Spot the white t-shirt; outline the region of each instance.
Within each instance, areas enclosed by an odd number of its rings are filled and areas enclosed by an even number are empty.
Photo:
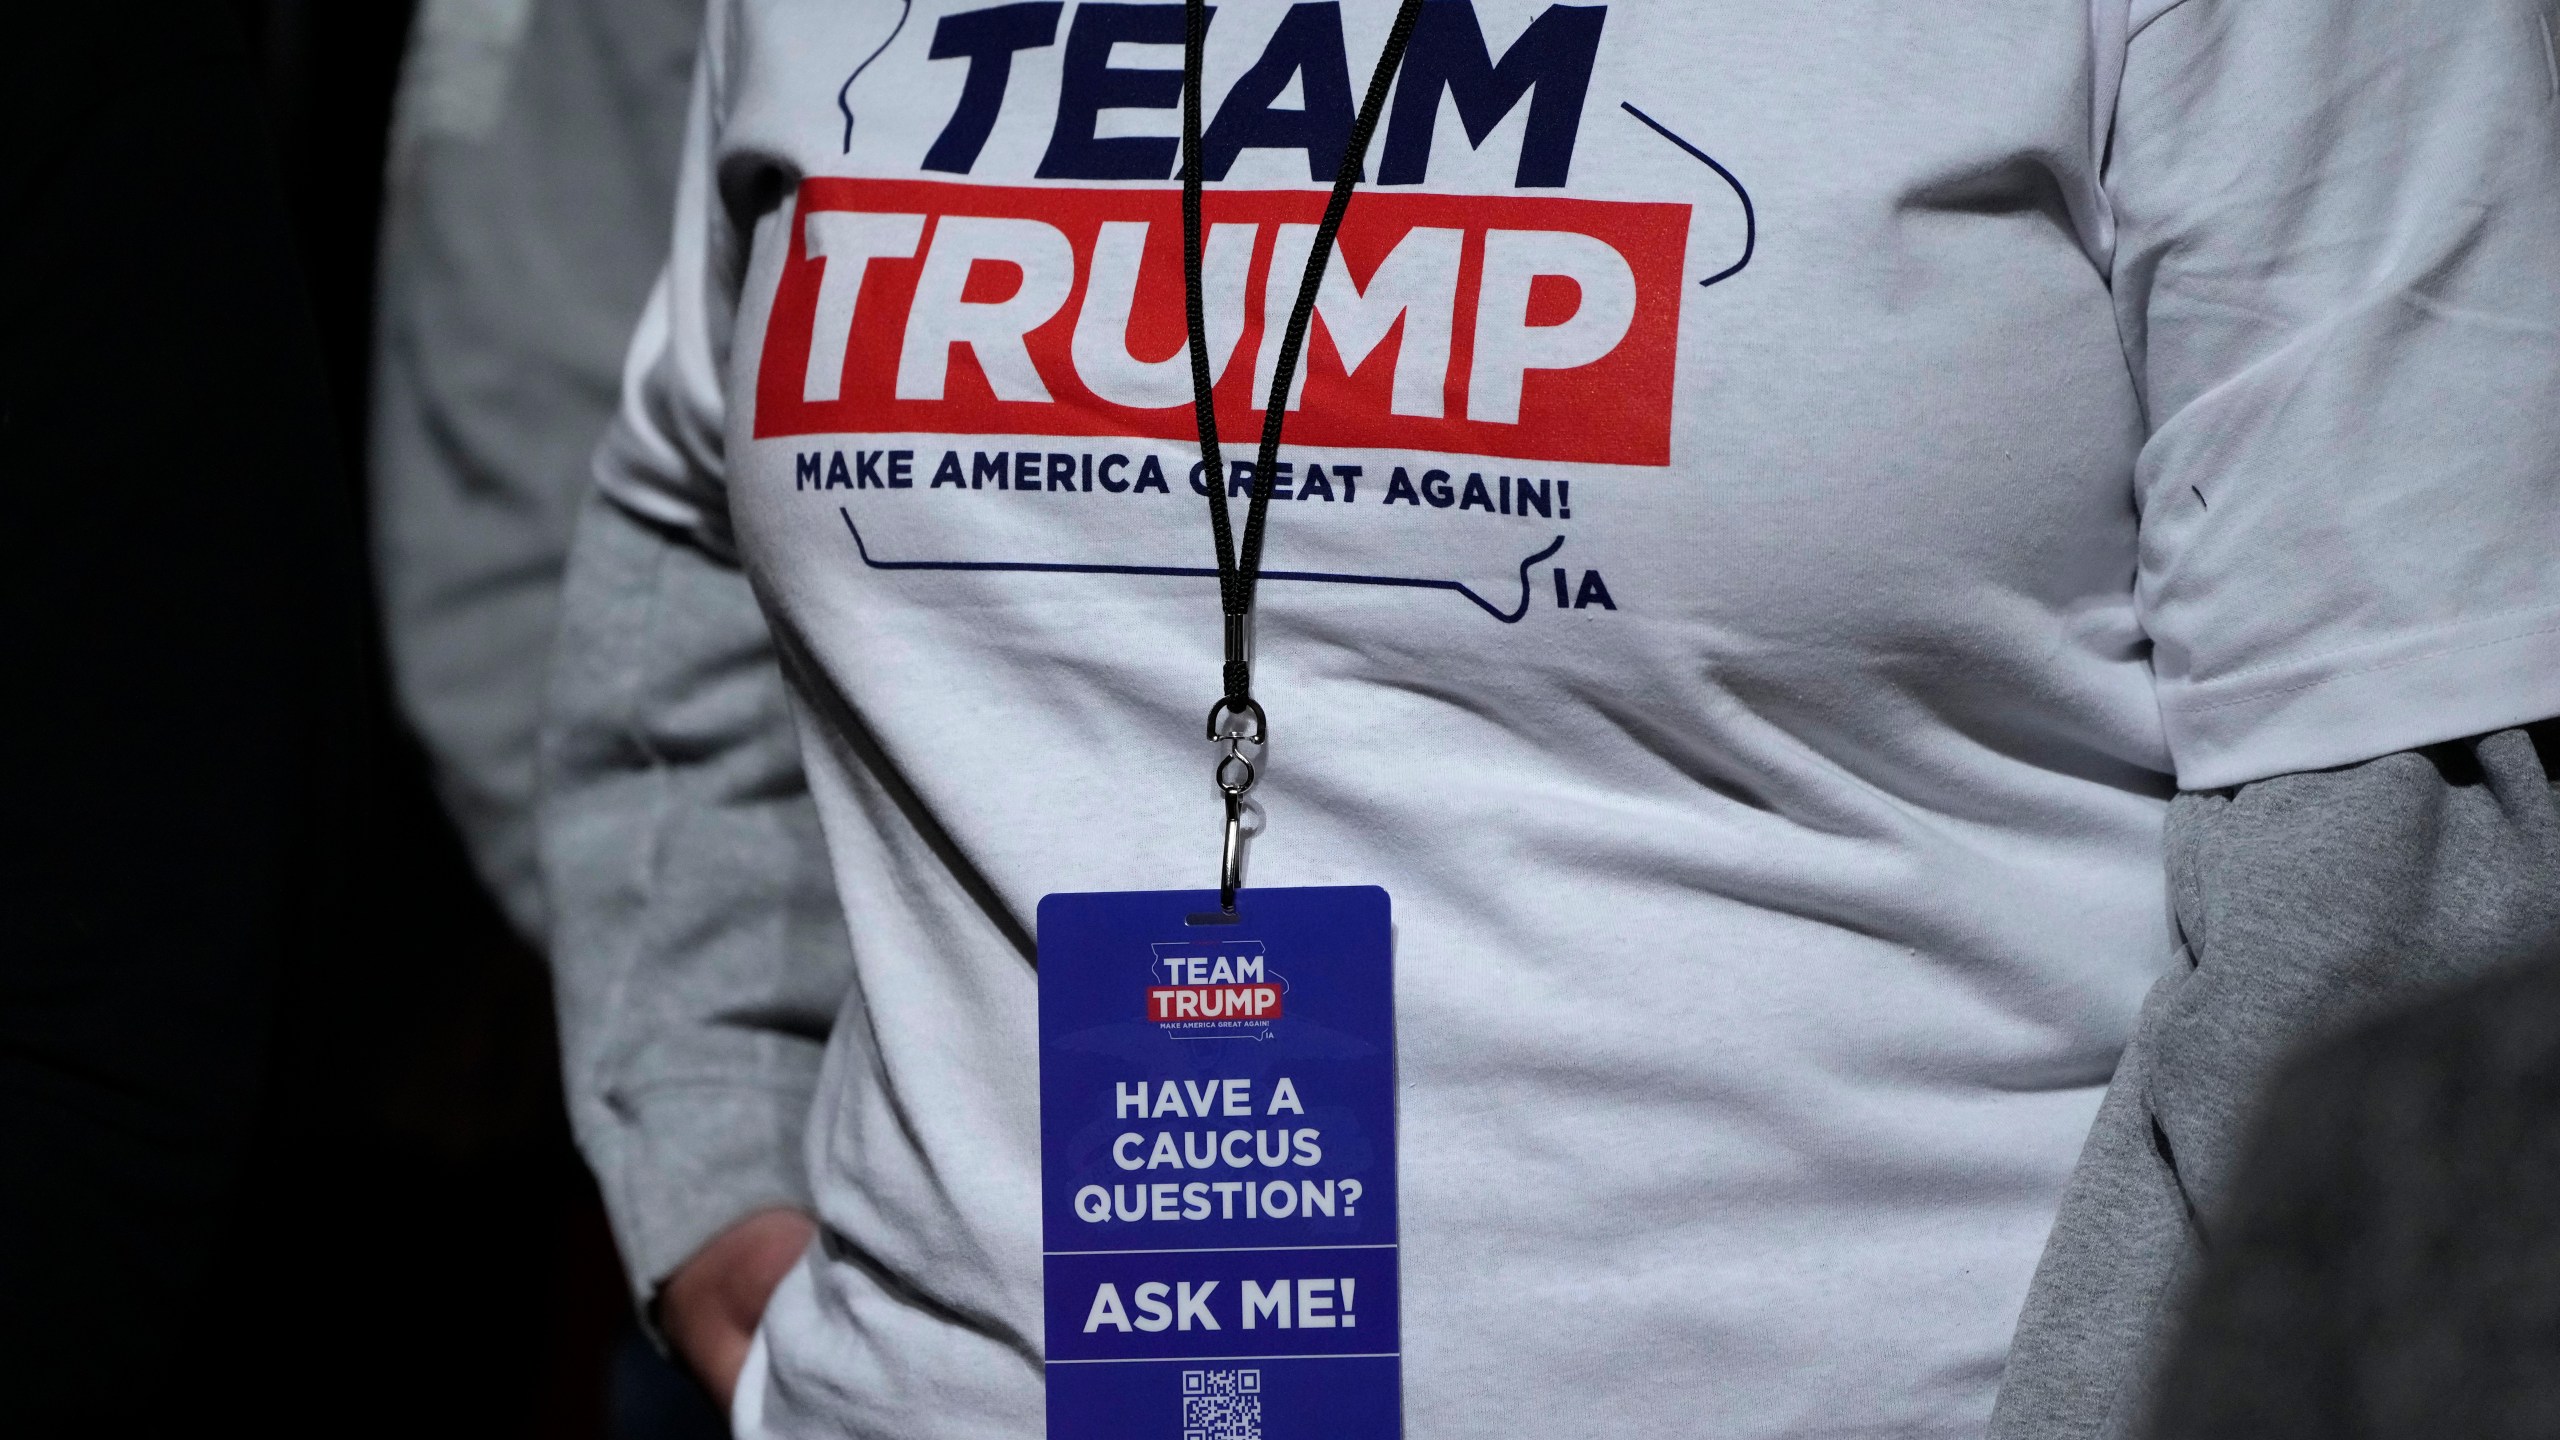
[[[1960,1436],[1978,1432],[2056,1199],[2145,989],[2173,959],[2157,846],[2166,797],[2560,714],[2560,184],[2547,13],[2526,2],[1997,0],[1965,9],[1442,0],[1426,7],[1321,301],[1260,592],[1257,687],[1274,726],[1250,884],[1383,884],[1396,900],[1407,1418],[1414,1435]],[[748,568],[779,638],[856,957],[808,1145],[830,1258],[768,1316],[764,1422],[776,1435],[1030,1436],[1041,1412],[1031,913],[1045,892],[1212,884],[1219,816],[1199,720],[1218,690],[1220,627],[1185,374],[1174,179],[1181,6],[726,0],[713,6],[668,278],[635,345],[627,410],[600,463],[608,493]],[[1393,4],[1224,3],[1208,36],[1207,322],[1231,458],[1249,460],[1272,333]]]

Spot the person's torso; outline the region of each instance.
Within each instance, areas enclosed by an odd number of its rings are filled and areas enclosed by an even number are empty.
[[[1964,1434],[1979,1425],[2049,1215],[2142,989],[2167,955],[2156,842],[2166,766],[2131,587],[2138,413],[2090,229],[2092,37],[2078,0],[2024,0],[1937,11],[1438,0],[1426,7],[1347,216],[1286,432],[1255,629],[1257,690],[1274,726],[1250,884],[1383,883],[1397,899],[1408,1413],[1417,1434],[1528,1435],[1563,1427],[1747,1435]],[[730,25],[719,158],[723,200],[752,227],[731,376],[729,487],[741,545],[791,654],[860,974],[811,1143],[824,1210],[848,1261],[775,1348],[780,1414],[800,1395],[863,1432],[974,1434],[1037,1406],[1031,969],[1009,941],[1043,892],[1210,884],[1219,817],[1199,721],[1217,692],[1221,629],[1183,339],[1177,164],[1180,5],[747,4]],[[1204,302],[1226,453],[1249,466],[1278,327],[1392,6],[1227,2],[1207,36]]]

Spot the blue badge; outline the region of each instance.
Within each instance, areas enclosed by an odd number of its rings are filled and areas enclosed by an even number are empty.
[[[1389,1440],[1401,1434],[1391,902],[1376,886],[1243,890],[1233,917],[1218,913],[1216,891],[1050,894],[1039,905],[1040,1065],[1049,1440]]]

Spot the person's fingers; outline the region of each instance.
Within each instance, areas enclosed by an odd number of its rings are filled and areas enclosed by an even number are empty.
[[[816,1231],[813,1220],[797,1210],[773,1209],[751,1215],[713,1237],[668,1279],[660,1298],[660,1318],[669,1342],[725,1409],[730,1401],[756,1328],[774,1290],[798,1260]]]

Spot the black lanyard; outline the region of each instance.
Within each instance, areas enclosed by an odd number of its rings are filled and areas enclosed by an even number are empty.
[[[1240,875],[1241,801],[1257,779],[1254,764],[1241,753],[1243,744],[1264,744],[1268,719],[1251,692],[1251,662],[1247,631],[1261,565],[1267,517],[1288,397],[1323,276],[1367,149],[1424,0],[1401,0],[1344,152],[1282,340],[1267,405],[1240,550],[1235,544],[1217,428],[1207,347],[1202,276],[1201,98],[1207,7],[1205,0],[1186,0],[1182,172],[1185,301],[1195,414],[1207,486],[1224,624],[1223,692],[1207,714],[1206,736],[1227,746],[1214,772],[1226,807],[1220,890],[1222,909],[1233,914]]]

